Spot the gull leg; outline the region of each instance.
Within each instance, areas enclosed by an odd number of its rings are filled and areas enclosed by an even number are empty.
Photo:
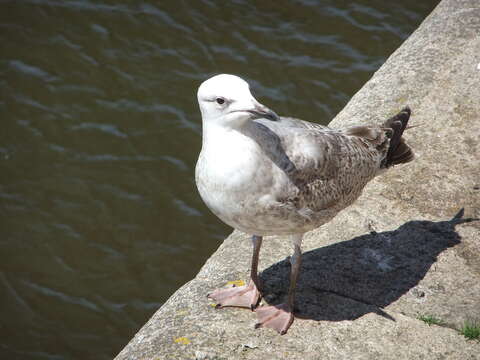
[[[242,286],[225,289],[217,289],[207,296],[217,302],[217,308],[220,308],[228,306],[243,307],[249,308],[253,311],[258,304],[261,296],[259,289],[260,287],[258,275],[258,264],[259,254],[262,242],[262,237],[254,235],[252,236],[253,252],[251,266],[251,271],[249,284]]]
[[[286,333],[294,320],[294,315],[293,315],[295,292],[298,275],[300,271],[302,250],[301,249],[301,245],[303,234],[299,235],[297,234],[292,237],[294,249],[294,252],[290,260],[291,262],[291,268],[290,281],[287,302],[278,305],[261,307],[256,310],[258,319],[258,321],[255,327],[267,327],[275,330],[282,335]]]

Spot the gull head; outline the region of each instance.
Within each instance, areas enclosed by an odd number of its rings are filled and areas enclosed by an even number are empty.
[[[253,96],[250,91],[249,84],[238,76],[226,74],[221,74],[210,78],[202,83],[198,90],[197,96],[204,124],[214,124],[235,129],[241,128],[247,122],[254,119],[263,118],[274,121],[279,119],[278,115],[265,106],[259,103]]]

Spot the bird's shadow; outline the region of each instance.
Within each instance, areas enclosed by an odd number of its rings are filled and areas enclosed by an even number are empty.
[[[390,304],[415,287],[436,261],[441,252],[460,243],[461,238],[455,229],[456,225],[474,220],[463,218],[463,208],[452,220],[439,222],[425,221],[410,221],[393,231],[378,233],[374,232],[345,241],[316,249],[303,254],[301,269],[297,285],[295,305],[295,314],[298,318],[335,321],[352,320],[371,312],[377,313],[394,320],[381,309]],[[287,259],[271,266],[263,271],[260,276],[263,296],[271,304],[277,304],[285,300],[289,282],[290,270],[290,263]],[[418,290],[415,296],[423,297],[422,291]]]

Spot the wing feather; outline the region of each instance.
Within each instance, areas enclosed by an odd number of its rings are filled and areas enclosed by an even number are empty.
[[[357,126],[343,130],[338,130],[292,118],[281,118],[280,122],[273,122],[266,120],[257,120],[263,136],[268,136],[271,140],[260,142],[274,144],[269,151],[271,158],[288,176],[296,188],[289,192],[289,196],[283,200],[289,202],[294,202],[297,208],[307,207],[315,211],[335,206],[344,207],[346,203],[355,200],[367,182],[373,178],[380,170],[382,161],[385,157],[388,150],[389,139],[386,135],[387,130],[377,126]]]

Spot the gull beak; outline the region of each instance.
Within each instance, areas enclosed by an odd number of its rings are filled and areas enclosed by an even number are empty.
[[[259,103],[255,103],[254,109],[246,111],[255,116],[252,119],[263,118],[273,121],[279,121],[279,116],[274,112],[265,106]]]

